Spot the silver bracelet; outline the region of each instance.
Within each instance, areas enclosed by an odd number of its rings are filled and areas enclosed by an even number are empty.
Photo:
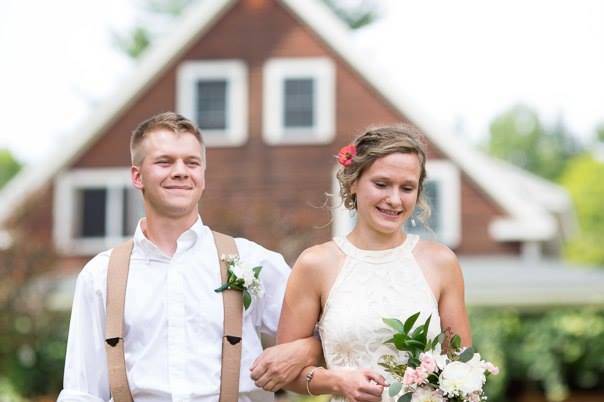
[[[319,366],[313,368],[305,375],[306,383],[306,388],[308,395],[313,396],[317,396],[310,391],[310,383],[314,376],[315,371],[318,369],[322,368],[324,368]]]

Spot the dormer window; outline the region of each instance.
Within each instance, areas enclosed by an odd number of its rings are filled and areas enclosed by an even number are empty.
[[[327,143],[331,141],[335,134],[335,69],[331,60],[322,58],[297,58],[293,59],[271,59],[264,66],[264,97],[263,130],[265,141],[270,144],[300,144]]]
[[[177,109],[180,113],[196,122],[202,131],[206,143],[209,147],[216,146],[237,146],[243,144],[247,139],[247,69],[244,63],[238,60],[206,60],[202,61],[191,61],[185,62],[179,67],[177,75]]]

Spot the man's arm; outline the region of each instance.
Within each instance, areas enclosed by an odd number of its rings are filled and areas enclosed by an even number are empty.
[[[90,267],[104,261],[104,257],[95,257],[80,274],[77,280],[71,315],[64,374],[64,387],[58,398],[58,402],[92,402],[109,401],[110,396],[106,358],[104,344],[105,312],[102,295],[95,293],[94,279]]]
[[[268,348],[255,360],[251,367],[251,376],[259,387],[267,391],[275,392],[296,379],[305,367],[321,365],[323,358],[321,343],[318,338],[312,336],[305,338],[296,340],[291,342],[279,344],[275,346]]]

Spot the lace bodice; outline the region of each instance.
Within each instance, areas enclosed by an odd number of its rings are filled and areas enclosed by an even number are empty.
[[[382,318],[397,318],[403,321],[416,312],[421,311],[417,324],[423,323],[428,316],[432,315],[429,331],[429,337],[437,336],[441,330],[436,299],[412,253],[414,247],[418,240],[418,235],[408,235],[404,243],[395,248],[386,250],[363,250],[356,247],[345,238],[334,238],[335,242],[346,255],[345,261],[327,299],[322,317],[318,326],[326,362],[328,368],[368,368],[384,376],[389,380],[389,377],[377,363],[383,354],[398,354],[394,346],[382,344],[392,336],[392,330],[383,323]],[[389,400],[385,390],[383,401]]]

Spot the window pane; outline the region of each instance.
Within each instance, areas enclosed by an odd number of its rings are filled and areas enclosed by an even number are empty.
[[[314,83],[313,79],[287,79],[284,83],[284,125],[288,128],[309,128],[314,126]]]
[[[107,189],[83,189],[79,191],[80,213],[80,218],[79,237],[85,238],[100,237],[104,237],[106,234],[106,219]]]
[[[438,239],[439,233],[442,228],[441,217],[442,212],[440,209],[441,202],[440,197],[442,196],[440,183],[435,180],[426,180],[424,183],[424,195],[431,209],[431,215],[426,223],[421,222],[418,217],[420,212],[417,208],[412,216],[407,222],[405,228],[406,232],[418,234],[424,238],[434,238]],[[411,224],[411,218],[415,219],[416,225],[414,228]]]
[[[123,188],[123,196],[122,235],[125,237],[129,237],[133,235],[136,229],[139,219],[144,216],[144,206],[141,191],[133,188]]]
[[[224,130],[227,126],[227,80],[213,80],[211,81],[205,80],[203,81],[198,81],[196,85],[196,96],[197,102],[196,115],[197,123],[201,129],[211,129]]]

